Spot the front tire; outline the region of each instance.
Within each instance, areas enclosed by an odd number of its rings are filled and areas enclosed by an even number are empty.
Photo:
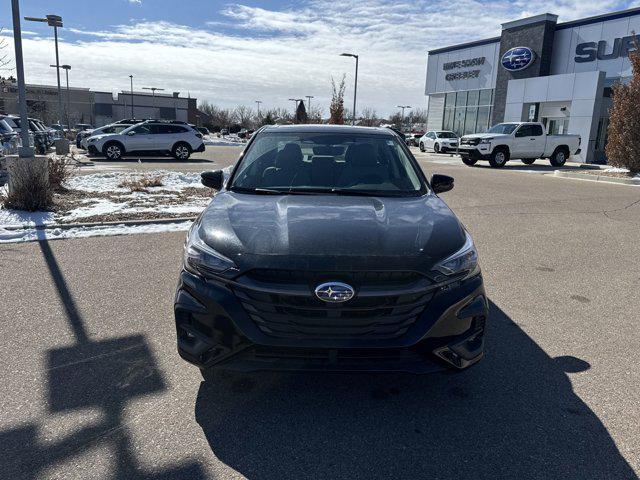
[[[185,143],[178,143],[173,147],[172,152],[173,157],[179,160],[186,160],[190,157],[191,153],[191,149],[189,145]]]
[[[496,168],[502,168],[506,164],[509,159],[509,152],[504,148],[497,148],[491,155],[489,161],[491,167]]]
[[[533,158],[530,158],[526,159],[521,159],[522,162],[526,165],[532,165],[535,161],[537,159]]]
[[[434,149],[434,153],[439,153],[441,152],[440,145],[437,143],[435,143],[433,149]]]
[[[558,148],[553,154],[550,159],[550,164],[555,167],[561,167],[565,164],[568,157],[569,157],[569,153],[566,149],[562,148]]]
[[[419,148],[421,152],[425,152],[425,150],[424,143],[422,142],[419,143]]]
[[[472,166],[476,164],[478,159],[467,156],[462,156],[462,160],[464,164],[468,166]]]
[[[109,160],[114,161],[120,160],[124,153],[123,146],[116,142],[111,142],[106,144],[103,148],[102,152],[105,157]]]

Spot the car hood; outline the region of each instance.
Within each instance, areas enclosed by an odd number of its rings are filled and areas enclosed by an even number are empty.
[[[240,269],[253,268],[327,269],[336,270],[365,268],[427,270],[435,263],[461,248],[465,239],[461,224],[446,204],[436,195],[403,198],[326,195],[255,195],[221,191],[212,201],[200,217],[198,226],[200,236],[209,246],[235,262]]]
[[[478,139],[491,138],[496,138],[507,137],[511,136],[506,134],[486,133],[477,133],[479,134],[474,134],[464,135],[464,138],[467,139],[480,138]]]
[[[118,136],[120,134],[115,133],[111,133],[109,134],[104,134],[90,135],[86,137],[88,138],[92,138],[98,140],[108,137]]]

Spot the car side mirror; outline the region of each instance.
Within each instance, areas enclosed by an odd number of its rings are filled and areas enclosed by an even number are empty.
[[[216,171],[208,171],[201,173],[201,181],[204,186],[211,188],[218,191],[222,189],[223,183],[223,173],[220,169]]]
[[[446,175],[434,174],[431,178],[430,185],[431,183],[431,187],[435,193],[441,193],[449,191],[454,188],[454,178]]]
[[[131,131],[127,133],[128,136],[132,136],[136,134],[136,132],[135,131]]]

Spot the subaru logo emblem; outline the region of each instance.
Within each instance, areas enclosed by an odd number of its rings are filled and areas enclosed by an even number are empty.
[[[355,291],[350,285],[338,282],[327,282],[316,287],[315,294],[320,300],[331,303],[338,303],[345,302],[354,297]]]
[[[509,71],[519,71],[525,69],[533,63],[536,57],[536,55],[534,51],[527,47],[514,47],[505,52],[501,59],[501,63],[504,68]]]

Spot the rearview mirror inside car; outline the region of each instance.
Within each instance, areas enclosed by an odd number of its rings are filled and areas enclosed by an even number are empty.
[[[223,173],[220,169],[216,171],[208,171],[201,173],[201,181],[204,186],[217,190],[221,190],[223,183]]]
[[[454,178],[446,175],[434,174],[431,178],[430,184],[432,188],[435,193],[440,193],[449,191],[453,189],[454,185]]]

